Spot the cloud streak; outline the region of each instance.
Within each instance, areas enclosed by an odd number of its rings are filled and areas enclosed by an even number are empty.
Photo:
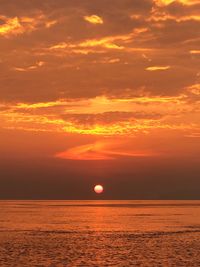
[[[171,68],[170,66],[149,66],[151,67],[147,67],[146,70],[149,71],[162,71],[167,70]]]
[[[155,153],[148,151],[134,151],[130,152],[122,150],[120,150],[119,145],[119,143],[106,142],[100,141],[102,142],[98,142],[81,146],[76,147],[66,150],[68,151],[61,152],[56,154],[55,157],[62,159],[73,160],[81,160],[85,161],[90,160],[88,161],[99,160],[112,160],[121,158],[138,157],[151,157],[156,155]]]

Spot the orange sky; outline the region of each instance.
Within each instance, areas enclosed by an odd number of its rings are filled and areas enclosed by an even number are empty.
[[[153,160],[159,165],[162,160],[170,159],[180,165],[182,161],[199,165],[200,140],[200,0],[119,0],[111,1],[97,0],[91,1],[87,0],[63,1],[65,0],[33,1],[1,1],[0,25],[0,156],[8,165],[20,159],[25,163],[29,160],[41,158],[54,163],[58,161],[85,164],[92,161],[91,166],[107,164],[107,172],[117,162],[133,162],[127,167],[131,172],[139,167],[133,163],[139,159],[147,164]],[[88,175],[98,176],[95,167]],[[11,180],[13,174],[8,174],[4,172]],[[129,175],[129,180],[134,181],[133,177]],[[71,177],[76,176],[72,170]],[[15,177],[22,175],[16,172]],[[162,170],[157,174],[162,176]]]

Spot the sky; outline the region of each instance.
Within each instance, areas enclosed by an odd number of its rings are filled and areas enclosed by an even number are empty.
[[[10,1],[0,0],[0,180],[0,199],[200,199],[200,193],[200,11],[200,0],[75,0],[71,1],[61,0],[27,0]],[[103,184],[105,193],[97,196],[93,191],[94,184]]]

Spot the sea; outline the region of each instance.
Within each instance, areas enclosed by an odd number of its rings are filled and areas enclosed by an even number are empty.
[[[188,267],[196,267],[200,266],[200,201],[173,200],[167,201],[134,200],[130,201],[104,201],[100,200],[82,201],[15,201],[0,201],[0,266],[5,267],[9,266],[16,267],[41,267],[46,266],[50,267],[75,266],[87,267],[94,266],[100,267],[107,266],[114,266],[125,267],[130,266],[153,267],[179,267],[183,266]]]

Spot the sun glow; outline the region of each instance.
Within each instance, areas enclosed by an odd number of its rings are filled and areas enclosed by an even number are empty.
[[[103,193],[103,189],[104,190],[102,185],[96,185],[94,188],[95,193],[99,194]]]

